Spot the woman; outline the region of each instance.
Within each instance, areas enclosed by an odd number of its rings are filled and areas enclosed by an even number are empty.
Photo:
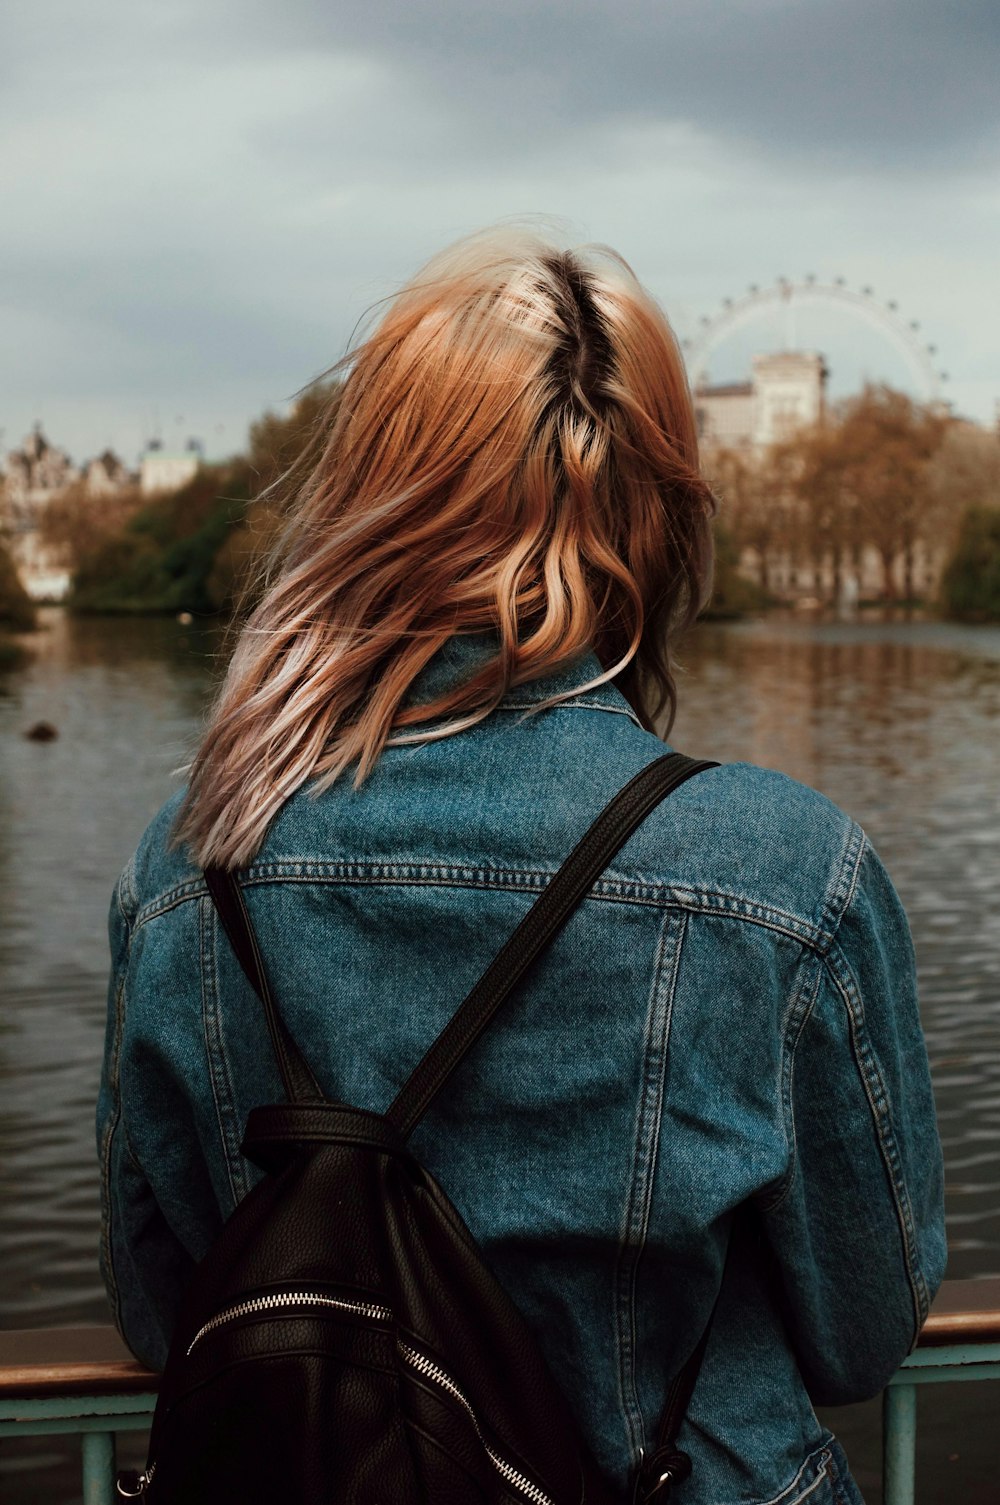
[[[159,1367],[192,1269],[255,1177],[238,1148],[248,1110],[282,1095],[261,1012],[215,920],[200,869],[238,867],[284,1020],[327,1095],[381,1111],[574,842],[618,787],[664,752],[653,725],[675,701],[668,650],[702,605],[709,581],[712,498],[699,474],[695,425],[682,365],[665,317],[610,251],[565,252],[528,233],[479,235],[435,260],[398,297],[348,363],[259,603],[246,622],[185,787],[153,821],[115,890],[107,1057],[99,1111],[105,1213],[104,1270],[118,1325],[137,1355]],[[681,1442],[695,1463],[682,1502],[858,1502],[842,1451],[811,1409],[876,1394],[912,1346],[944,1267],[941,1164],[906,921],[888,877],[860,828],[819,795],[771,771],[736,764],[689,780],[634,835],[419,1127],[412,1145],[457,1206],[495,1272],[526,1315],[602,1469],[624,1499],[670,1383],[719,1304]]]

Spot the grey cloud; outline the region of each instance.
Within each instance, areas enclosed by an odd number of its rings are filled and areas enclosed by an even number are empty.
[[[994,0],[941,4],[939,0],[692,0],[668,5],[661,0],[517,0],[487,7],[462,0],[368,0],[364,6],[342,0],[332,5],[296,0],[276,26],[266,7],[256,9],[248,35],[280,45],[282,35],[308,46],[367,49],[466,111],[466,127],[479,137],[505,132],[519,141],[539,127],[593,125],[605,119],[685,120],[718,137],[783,156],[873,165],[954,161],[956,154],[980,156],[1000,145],[997,79],[1000,74],[1000,10]]]
[[[997,78],[1000,74],[1000,9],[994,0],[629,0],[507,0],[502,5],[453,0],[226,0],[197,6],[189,0],[160,0],[156,8],[125,7],[112,0],[92,0],[85,8],[50,0],[34,8],[20,7],[3,69],[10,74],[20,56],[20,80],[44,86],[47,73],[85,94],[122,70],[152,75],[171,68],[182,85],[185,62],[224,70],[235,62],[359,54],[392,65],[403,105],[412,115],[415,98],[451,114],[451,138],[443,147],[458,155],[475,146],[493,157],[537,139],[618,120],[684,121],[744,149],[757,147],[779,157],[871,166],[960,162],[1000,147]],[[362,111],[350,147],[357,149],[380,122]],[[408,125],[405,112],[399,121],[398,144],[407,153]],[[319,114],[326,100],[302,98]]]
[[[120,0],[16,0],[5,15],[0,70],[0,414],[8,442],[57,395],[62,416],[79,409],[67,442],[84,452],[95,410],[111,415],[130,398],[186,414],[206,436],[224,417],[228,445],[243,419],[285,397],[338,356],[358,314],[452,236],[520,209],[566,214],[582,233],[618,243],[669,306],[694,319],[723,295],[779,271],[833,270],[893,288],[909,307],[936,299],[941,349],[967,346],[968,370],[996,366],[978,306],[992,282],[996,215],[982,163],[996,137],[997,9],[990,4],[931,4],[929,0],[617,0],[513,0],[492,7],[461,0],[169,0],[139,7]]]

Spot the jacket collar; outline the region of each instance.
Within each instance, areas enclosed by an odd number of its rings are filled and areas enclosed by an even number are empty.
[[[641,723],[627,700],[612,682],[605,681],[596,686],[584,688],[604,673],[596,653],[590,650],[571,663],[547,676],[520,684],[507,691],[498,706],[499,711],[528,710],[554,696],[565,696],[562,705],[626,714],[638,727]],[[446,641],[413,682],[404,700],[405,705],[424,703],[471,677],[477,668],[499,653],[499,637],[493,630],[454,635]]]

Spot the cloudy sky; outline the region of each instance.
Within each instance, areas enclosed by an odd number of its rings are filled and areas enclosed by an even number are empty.
[[[557,217],[571,239],[608,241],[625,254],[685,337],[749,286],[811,275],[871,287],[935,344],[956,410],[991,422],[1000,392],[1000,4],[992,0],[435,0],[5,0],[0,18],[0,451],[17,445],[36,419],[79,460],[110,444],[131,461],[154,432],[171,448],[196,434],[214,455],[240,448],[250,418],[287,398],[341,355],[362,312],[455,236],[509,215]],[[912,383],[909,364],[875,330],[821,305],[796,323],[796,342],[827,352],[840,392],[867,377]],[[764,319],[716,350],[713,377],[739,376],[754,347],[772,348],[786,337],[779,321]]]

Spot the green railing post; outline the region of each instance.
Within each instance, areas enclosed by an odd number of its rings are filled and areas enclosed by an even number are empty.
[[[82,1442],[83,1489],[83,1505],[114,1505],[115,1441],[113,1432],[96,1432],[83,1433]]]
[[[914,1505],[915,1491],[915,1450],[916,1446],[917,1400],[916,1386],[904,1383],[894,1383],[887,1388],[883,1397],[883,1505]]]

